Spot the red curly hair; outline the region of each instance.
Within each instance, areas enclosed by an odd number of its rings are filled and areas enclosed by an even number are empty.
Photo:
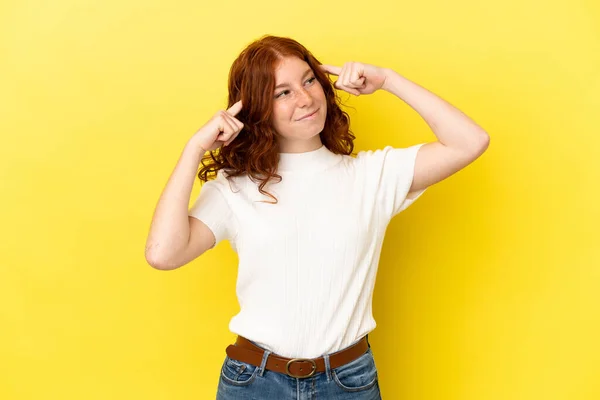
[[[340,108],[341,101],[326,73],[319,68],[320,62],[301,44],[290,38],[265,35],[247,46],[232,64],[229,75],[228,84],[229,93],[227,109],[241,99],[244,107],[235,117],[244,124],[243,130],[229,145],[210,152],[201,159],[202,166],[198,173],[199,180],[207,182],[210,174],[215,179],[220,169],[226,170],[228,178],[247,174],[254,183],[260,182],[259,192],[277,200],[274,196],[262,189],[270,179],[277,178],[280,182],[282,178],[277,172],[279,157],[279,147],[277,141],[277,136],[272,124],[275,83],[275,67],[285,57],[294,56],[303,60],[309,65],[323,89],[327,103],[327,113],[324,128],[320,134],[321,141],[326,148],[336,154],[351,155],[354,149],[354,136],[349,128],[349,115]]]

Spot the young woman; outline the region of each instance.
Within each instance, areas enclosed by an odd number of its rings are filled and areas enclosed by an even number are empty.
[[[186,264],[226,239],[239,256],[237,294],[241,311],[231,319],[229,329],[238,335],[236,342],[227,347],[216,399],[381,399],[377,371],[367,334],[377,326],[372,316],[372,296],[384,233],[391,218],[409,206],[429,187],[470,164],[486,150],[490,138],[484,130],[453,106],[392,70],[358,62],[349,62],[340,67],[322,65],[304,46],[289,38],[266,36],[250,44],[232,64],[229,79],[229,109],[218,112],[190,138],[155,210],[146,249],[146,260],[157,269],[174,269]],[[387,147],[373,151],[362,151],[352,157],[354,135],[350,132],[348,115],[341,110],[335,88],[358,96],[384,90],[397,96],[421,114],[439,140],[406,148]],[[195,175],[205,182],[191,209],[187,209]],[[338,76],[334,85],[328,77]]]

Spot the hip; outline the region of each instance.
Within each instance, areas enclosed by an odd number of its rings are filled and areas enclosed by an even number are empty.
[[[288,359],[279,356],[242,337],[238,337],[236,344],[228,347],[226,356],[222,365],[217,394],[217,400],[237,400],[271,398],[285,400],[312,400],[317,399],[340,400],[380,400],[381,396],[374,356],[367,335],[354,345],[335,353],[327,354],[315,359]]]

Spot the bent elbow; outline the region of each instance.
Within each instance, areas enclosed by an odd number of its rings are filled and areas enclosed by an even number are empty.
[[[146,261],[151,267],[155,269],[164,271],[171,270],[178,268],[179,266],[162,259],[151,253],[146,253],[145,256]]]
[[[483,132],[480,137],[479,141],[479,145],[480,151],[481,154],[486,151],[489,146],[490,142],[490,136],[487,132]]]

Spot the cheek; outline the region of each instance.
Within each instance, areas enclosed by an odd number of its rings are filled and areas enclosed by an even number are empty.
[[[326,97],[324,92],[321,86],[319,85],[315,87],[315,97],[319,99],[322,103],[325,103],[326,101]]]
[[[287,116],[288,112],[286,107],[281,104],[275,104],[273,107],[272,126],[278,131],[284,131],[287,129],[286,126],[289,122],[289,117]]]
[[[280,123],[284,123],[288,121],[292,117],[293,111],[292,107],[290,107],[287,103],[286,105],[284,101],[280,103],[275,105],[273,109],[273,113],[275,121],[277,121]]]
[[[325,111],[326,111],[327,105],[326,96],[321,86],[319,84],[319,86],[315,88],[315,92],[314,95],[316,99],[318,99],[321,104],[321,108]]]

